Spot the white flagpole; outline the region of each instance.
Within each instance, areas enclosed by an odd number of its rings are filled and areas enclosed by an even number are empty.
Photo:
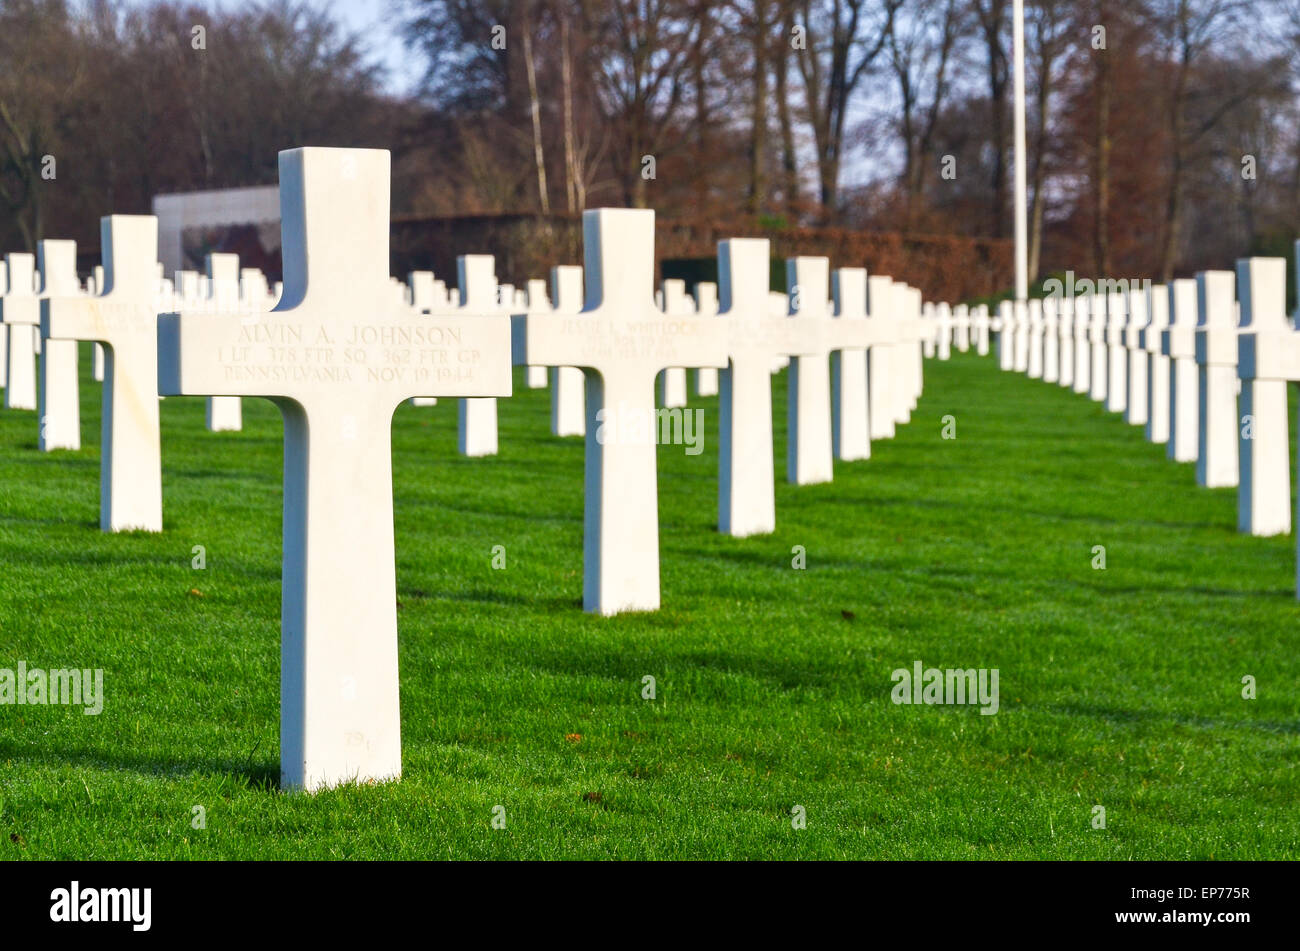
[[[1027,165],[1025,71],[1024,0],[1014,0],[1013,9],[1014,114],[1015,236],[1016,299],[1026,301],[1028,294]]]

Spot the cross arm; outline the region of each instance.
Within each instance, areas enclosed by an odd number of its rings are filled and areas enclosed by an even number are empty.
[[[887,321],[853,317],[837,317],[818,322],[828,350],[859,349],[866,349],[872,346],[894,342],[895,336]]]
[[[666,316],[647,307],[643,319],[633,320],[603,315],[603,307],[577,315],[525,315],[522,362],[529,365],[578,367],[607,374],[640,370],[656,373],[668,367],[704,367],[725,368],[728,360],[728,332],[725,318],[707,317]]]
[[[9,325],[40,325],[40,302],[37,297],[12,296],[0,297],[0,322]]]
[[[504,358],[510,347],[510,323],[507,315],[425,316],[395,310],[376,320],[323,322],[295,309],[268,313],[253,321],[230,321],[199,313],[162,314],[158,319],[158,356],[159,392],[165,395],[226,395],[280,397],[302,400],[304,395],[341,387],[371,387],[385,390],[395,403],[412,396],[503,397],[511,395],[510,362]]]
[[[63,340],[79,340],[111,343],[116,331],[129,324],[134,308],[115,303],[111,297],[88,297],[84,298],[51,298],[40,301],[40,315],[41,335],[47,339]]]

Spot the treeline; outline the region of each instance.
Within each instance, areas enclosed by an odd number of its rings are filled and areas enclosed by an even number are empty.
[[[52,0],[0,0],[0,214],[0,233],[12,246],[44,233],[77,233],[106,210],[146,210],[154,192],[274,182],[276,150],[305,143],[391,147],[395,155],[394,210],[422,214],[572,213],[601,204],[645,205],[682,220],[1006,237],[1012,233],[1012,0],[394,0],[393,15],[429,66],[418,96],[404,101],[385,94],[382,68],[323,14],[285,3],[221,13],[170,4],[74,7]],[[1295,93],[1300,53],[1300,0],[1026,0],[1031,269],[1163,276],[1285,246],[1300,219],[1300,120]],[[58,159],[57,188],[40,177],[47,154]],[[204,26],[206,48],[195,49],[196,26]]]
[[[427,98],[456,116],[458,162],[447,172],[459,187],[445,195],[445,209],[577,209],[593,202],[645,203],[673,215],[725,218],[741,213],[780,222],[997,237],[1012,235],[1012,1],[992,0],[418,0],[409,5],[408,36],[428,56]],[[1031,267],[1166,276],[1180,268],[1216,263],[1293,233],[1300,205],[1300,120],[1295,101],[1300,4],[1287,0],[1026,0]]]
[[[275,183],[278,150],[305,144],[389,146],[413,108],[381,96],[378,66],[363,59],[357,39],[343,35],[329,18],[302,5],[279,4],[229,13],[176,4],[128,5],[101,0],[82,5],[59,0],[0,0],[0,229],[1,251],[30,246],[43,235],[98,242],[98,217],[111,212],[148,213],[155,194],[195,189]]]

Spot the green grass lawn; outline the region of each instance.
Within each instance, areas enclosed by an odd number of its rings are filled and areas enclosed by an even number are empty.
[[[398,410],[393,427],[404,778],[306,796],[277,790],[282,422],[272,404],[246,399],[243,433],[208,434],[200,399],[163,402],[164,533],[109,536],[98,532],[99,394],[83,347],[83,452],[46,455],[35,450],[36,414],[0,410],[0,666],[104,668],[106,703],[97,718],[72,707],[0,706],[0,856],[7,858],[1037,858],[1300,858],[1300,661],[1293,539],[1238,536],[1235,491],[1197,489],[1193,472],[1086,397],[998,370],[992,357],[927,363],[927,387],[914,420],[864,462],[838,465],[833,485],[777,488],[778,532],[739,541],[716,533],[717,401],[706,400],[706,452],[659,449],[662,611],[608,619],[582,614],[582,442],[548,435],[549,392],[522,389],[500,405],[501,455],[468,461],[455,454],[455,403]],[[891,670],[925,666],[999,669],[1001,708],[893,705]],[[784,460],[784,377],[774,378],[778,460]],[[943,415],[956,415],[957,439],[940,439]],[[1242,699],[1242,676],[1257,678],[1258,700]],[[791,569],[793,546],[807,549],[807,570]],[[193,545],[206,547],[206,570],[191,568]],[[492,570],[494,545],[506,547],[506,570]],[[1092,829],[1093,805],[1106,807],[1106,829]],[[656,678],[656,700],[641,699],[644,676]],[[1106,546],[1106,570],[1093,570],[1095,545]],[[204,806],[207,828],[192,829],[193,806]],[[806,829],[792,829],[793,806],[805,807]],[[505,829],[492,828],[495,805],[505,807]]]

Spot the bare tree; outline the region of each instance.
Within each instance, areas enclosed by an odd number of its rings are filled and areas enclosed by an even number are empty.
[[[538,90],[537,73],[535,58],[533,54],[533,33],[535,23],[530,11],[525,10],[522,20],[523,34],[523,48],[528,90],[534,161],[536,171],[540,210],[543,215],[549,215],[550,207],[542,133],[541,106]]]
[[[993,161],[991,186],[990,225],[989,233],[997,238],[1006,234],[1007,200],[1007,143],[1008,93],[1010,71],[1006,40],[1010,26],[1008,16],[1009,0],[973,0],[972,7],[979,24],[986,51],[985,61],[990,114],[989,135]]]
[[[924,186],[935,133],[950,86],[953,52],[966,20],[961,0],[919,0],[906,17],[893,17],[889,23],[886,36],[890,65],[897,81],[900,104],[899,130],[904,150],[903,186],[905,197],[906,227],[911,229]]]
[[[612,151],[626,204],[636,207],[647,207],[650,169],[681,144],[673,132],[688,91],[693,35],[698,26],[691,16],[686,0],[612,0],[608,3],[584,5],[586,31],[600,41],[593,45],[591,63],[604,121],[612,127],[614,144]]]
[[[1030,227],[1028,257],[1028,273],[1030,284],[1039,278],[1046,200],[1045,189],[1051,137],[1051,108],[1057,65],[1067,47],[1070,34],[1065,0],[1034,0],[1029,31],[1036,68],[1034,98],[1035,135],[1032,149]]]
[[[837,216],[839,180],[849,103],[862,78],[884,48],[891,31],[895,15],[906,0],[801,0],[798,6],[796,27],[803,30],[791,37],[805,92],[807,111],[815,142],[822,220],[828,223]]]
[[[1169,93],[1168,112],[1170,154],[1160,269],[1163,280],[1171,279],[1175,270],[1182,234],[1190,152],[1226,115],[1251,95],[1251,90],[1238,90],[1235,94],[1215,96],[1213,90],[1197,87],[1196,64],[1222,36],[1221,28],[1246,6],[1240,0],[1153,0],[1151,13],[1167,57],[1173,65],[1173,78]],[[1194,120],[1189,114],[1194,99],[1217,99],[1209,109],[1201,108]]]
[[[1110,129],[1111,98],[1114,90],[1114,73],[1108,39],[1104,45],[1092,47],[1095,66],[1094,92],[1095,100],[1094,150],[1094,268],[1097,275],[1108,276],[1112,273],[1110,234],[1111,154],[1113,142]],[[1110,0],[1096,0],[1096,24],[1106,31],[1112,7]]]
[[[787,216],[797,213],[800,201],[799,170],[789,83],[791,67],[790,63],[795,33],[795,4],[791,3],[786,9],[782,22],[782,34],[776,42],[776,53],[773,65],[779,129],[781,140],[781,180],[784,206]]]
[[[0,7],[0,202],[16,225],[26,248],[31,251],[45,234],[48,191],[54,187],[49,176],[56,176],[60,150],[56,146],[60,128],[67,124],[77,107],[77,97],[88,83],[88,58],[78,50],[79,42],[65,4],[52,0],[30,3],[7,3]]]

